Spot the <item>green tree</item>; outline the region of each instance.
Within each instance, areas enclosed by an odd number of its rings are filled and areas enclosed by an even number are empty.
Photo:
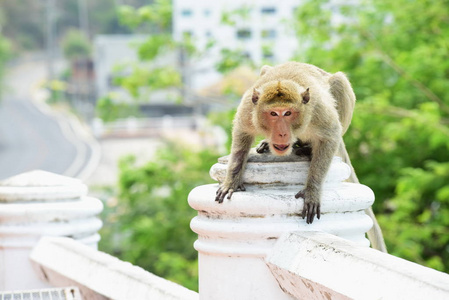
[[[255,68],[254,63],[243,50],[232,50],[225,48],[220,50],[221,58],[215,66],[218,72],[224,73],[228,73],[243,65],[246,65],[252,68]]]
[[[0,0],[1,11],[3,11],[2,18],[6,20],[2,25],[2,33],[11,40],[12,45],[17,52],[21,52],[37,50],[41,50],[45,48],[46,35],[47,1],[23,0],[10,1],[6,0]],[[94,1],[85,1],[88,22],[89,36],[92,37],[98,34],[107,34],[128,33],[130,30],[126,27],[119,24],[117,12],[117,1],[113,0],[98,0]],[[57,40],[63,37],[70,28],[80,27],[80,0],[66,0],[64,1],[54,1],[54,5],[52,9],[56,29],[55,36]],[[141,1],[135,1],[127,0],[126,3],[140,4]]]
[[[352,124],[345,138],[354,166],[361,181],[371,187],[377,196],[374,207],[391,253],[443,271],[449,272],[449,187],[448,183],[449,165],[449,77],[449,13],[447,1],[367,0],[354,5],[336,5],[329,1],[307,1],[298,8],[295,20],[295,27],[302,43],[296,59],[314,64],[332,72],[341,70],[348,74],[358,99]]]
[[[77,29],[73,28],[68,30],[65,35],[62,41],[62,46],[64,55],[68,60],[73,61],[81,59],[86,59],[91,56],[92,48],[91,44],[87,36],[81,31]]]
[[[11,44],[9,40],[0,33],[0,96],[2,96],[3,88],[3,80],[7,62],[11,59],[12,55]],[[1,25],[1,19],[0,20],[0,27]],[[1,14],[0,17],[1,18]]]
[[[139,115],[138,107],[135,105],[130,105],[127,103],[123,103],[118,100],[118,96],[114,93],[110,93],[100,98],[97,102],[97,116],[105,122],[111,122],[120,118],[124,118],[128,117],[132,115],[137,116]]]
[[[179,100],[183,101],[182,96],[185,86],[182,64],[178,57],[184,57],[186,61],[191,57],[200,54],[194,45],[190,36],[185,35],[181,41],[175,41],[172,37],[172,1],[168,0],[156,0],[151,4],[137,8],[128,5],[120,6],[118,10],[119,19],[121,24],[130,28],[133,32],[147,34],[145,40],[136,47],[139,61],[135,63],[128,63],[116,66],[114,77],[115,84],[123,88],[137,101],[145,100],[146,101],[151,98],[151,92],[158,90],[169,90],[171,93],[170,99]],[[97,111],[103,115],[107,115],[107,111],[101,111],[102,107],[97,106]],[[206,44],[206,48],[211,46]]]
[[[216,162],[217,154],[207,150],[195,152],[182,145],[171,143],[158,150],[154,159],[142,166],[138,166],[134,157],[128,157],[123,159],[120,164],[120,173],[118,202],[109,205],[102,234],[103,238],[100,244],[100,248],[117,256],[121,259],[132,262],[162,277],[179,283],[193,290],[197,290],[198,280],[197,252],[192,246],[197,237],[190,229],[189,225],[196,212],[188,206],[187,195],[195,187],[212,181],[207,172],[212,164]]]
[[[116,84],[126,89],[134,98],[138,99],[141,92],[149,90],[162,89],[172,87],[180,87],[182,77],[179,71],[172,66],[158,66],[151,64],[155,59],[168,52],[174,51],[178,45],[171,37],[171,30],[172,18],[171,20],[172,6],[171,1],[167,0],[158,0],[151,4],[138,8],[130,6],[120,6],[118,12],[120,22],[124,25],[129,27],[135,32],[142,32],[149,35],[143,43],[138,46],[137,51],[140,62],[132,65],[121,66],[116,77]],[[126,76],[121,76],[118,74],[126,74]],[[124,69],[128,70],[126,73]]]

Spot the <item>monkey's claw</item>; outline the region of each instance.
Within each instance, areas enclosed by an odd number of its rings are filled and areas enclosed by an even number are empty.
[[[295,196],[295,198],[300,198],[300,197],[304,199],[304,205],[302,213],[302,219],[306,218],[306,223],[308,224],[312,224],[315,216],[316,214],[318,220],[319,218],[320,220],[320,204],[321,203],[317,202],[308,201],[305,195],[305,191],[299,191]]]
[[[306,203],[305,201],[302,215],[303,220],[306,216],[307,217],[306,220],[307,224],[312,224],[315,216],[316,215],[318,220],[319,218],[320,220],[320,204],[318,203]]]
[[[233,194],[234,192],[239,190],[244,191],[246,190],[243,184],[239,184],[236,188],[228,187],[223,185],[219,187],[218,191],[217,189],[215,201],[216,201],[219,203],[223,203],[224,198],[228,195],[227,198],[229,200]]]
[[[269,144],[267,142],[263,141],[257,146],[256,151],[257,153],[261,154],[269,151]]]

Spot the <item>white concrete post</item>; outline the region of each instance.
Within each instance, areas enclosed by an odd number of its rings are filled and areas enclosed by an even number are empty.
[[[100,237],[97,231],[102,227],[102,222],[95,216],[103,210],[102,202],[95,198],[87,197],[87,187],[79,180],[43,171],[33,171],[12,177],[0,182],[0,290],[10,290],[31,289],[49,287],[46,283],[40,280],[32,268],[29,258],[30,252],[42,236],[61,236],[70,237],[96,249]]]
[[[251,154],[244,177],[246,191],[234,193],[231,200],[226,199],[221,205],[214,201],[218,184],[200,186],[192,190],[189,196],[189,203],[199,214],[191,222],[191,229],[199,235],[194,247],[199,253],[199,290],[201,299],[245,300],[256,299],[294,299],[282,291],[266,264],[265,258],[282,234],[295,231],[323,231],[352,241],[363,246],[370,246],[364,234],[372,227],[372,220],[363,212],[374,202],[374,194],[369,188],[363,185],[342,182],[350,176],[350,167],[343,163],[339,157],[334,158],[323,188],[321,211],[321,218],[308,225],[300,216],[304,200],[294,198],[295,193],[302,189],[307,177],[309,161],[297,157],[277,158],[270,155]],[[227,158],[224,157],[210,169],[211,177],[220,182],[225,178]],[[290,162],[284,160],[296,160]]]

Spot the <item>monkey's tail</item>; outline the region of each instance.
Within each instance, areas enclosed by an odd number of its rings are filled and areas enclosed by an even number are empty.
[[[367,234],[373,248],[380,251],[387,253],[387,249],[384,240],[383,236],[382,231],[379,225],[371,207],[367,209],[366,208],[365,213],[372,219],[373,223],[373,227],[369,230]],[[340,144],[339,151],[338,155],[342,158],[344,162],[350,166],[351,170],[351,174],[347,181],[354,183],[359,183],[359,181],[352,165],[344,143],[342,138]]]

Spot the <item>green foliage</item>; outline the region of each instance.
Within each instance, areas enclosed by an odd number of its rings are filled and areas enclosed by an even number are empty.
[[[12,48],[11,50],[11,45],[10,41],[6,38],[4,36],[0,35],[0,63],[3,67],[7,61],[11,58],[12,52],[11,54]]]
[[[45,49],[47,24],[48,19],[47,10],[47,1],[19,0],[13,1],[1,1],[0,14],[0,24],[2,29],[2,33],[11,40],[14,50],[19,53]],[[119,25],[116,10],[117,1],[113,0],[79,1],[80,0],[66,0],[62,1],[55,1],[52,12],[55,29],[55,40],[59,40],[65,35],[67,30],[80,26],[80,4],[84,3],[87,12],[89,35],[94,36],[98,34],[115,34],[129,32],[127,29]]]
[[[51,104],[53,104],[64,101],[65,99],[64,94],[67,90],[67,86],[66,82],[58,80],[53,80],[46,83],[45,86],[49,92],[50,95],[46,101]]]
[[[62,46],[64,55],[68,60],[73,61],[73,60],[89,58],[92,52],[92,48],[89,40],[84,33],[77,29],[69,29],[66,33],[62,41]]]
[[[3,80],[5,70],[7,62],[12,56],[11,44],[10,41],[0,34],[0,82]],[[0,90],[0,96],[2,91],[3,90]],[[0,83],[0,88],[2,86]]]
[[[115,84],[116,84],[127,90],[133,97],[138,98],[141,89],[145,87],[148,91],[173,87],[177,87],[181,85],[181,76],[178,71],[171,67],[152,68],[152,69],[145,67],[140,64],[135,64],[131,66],[122,66],[125,68],[131,68],[131,73],[125,76],[121,75],[117,75],[114,79]]]
[[[197,237],[190,229],[189,225],[196,212],[188,206],[187,196],[194,187],[210,182],[208,171],[211,165],[216,162],[217,154],[206,150],[199,152],[195,152],[184,146],[174,143],[170,143],[158,150],[153,161],[149,162],[142,166],[136,165],[136,157],[128,157],[120,161],[119,200],[109,205],[103,238],[100,244],[100,249],[118,256],[119,258],[140,266],[162,277],[179,283],[191,289],[197,290],[197,252],[192,246]],[[111,231],[111,225],[115,232]],[[118,218],[119,222],[115,223]]]
[[[348,151],[360,180],[372,188],[376,195],[375,211],[385,235],[388,248],[391,252],[400,256],[443,271],[449,272],[448,226],[449,218],[448,192],[449,130],[449,44],[446,39],[449,34],[449,15],[446,1],[369,0],[361,1],[356,5],[336,5],[324,0],[305,2],[297,11],[295,26],[302,42],[301,50],[296,59],[317,65],[331,72],[343,71],[349,76],[358,99],[351,127],[345,136]]]
[[[233,50],[225,48],[221,50],[221,57],[219,61],[215,66],[218,71],[222,73],[228,73],[233,70],[242,65],[246,65],[250,67],[254,68],[254,63],[248,55],[242,50]]]
[[[173,87],[180,87],[182,84],[182,74],[173,66],[169,66],[165,65],[161,66],[153,63],[164,54],[171,51],[176,51],[179,47],[185,50],[187,54],[193,53],[192,43],[186,42],[177,43],[171,38],[172,8],[171,0],[158,0],[149,5],[138,8],[134,8],[130,6],[120,6],[118,11],[120,22],[137,32],[151,33],[143,43],[139,45],[137,51],[139,59],[139,63],[122,65],[117,67],[114,83],[128,91],[134,99],[148,98],[147,95],[143,96],[141,92],[145,93],[160,89],[165,89]]]
[[[396,195],[389,205],[394,209],[395,213],[379,216],[383,223],[392,222],[396,225],[387,231],[388,240],[398,239],[405,244],[400,247],[393,247],[393,254],[403,257],[442,271],[448,271],[447,264],[449,257],[448,247],[449,243],[449,192],[449,163],[445,163],[433,161],[426,161],[423,168],[407,168],[403,169],[399,178],[396,189]]]
[[[146,32],[170,32],[172,21],[172,5],[170,0],[155,0],[152,4],[136,9],[130,6],[120,6],[118,10],[119,19],[122,24],[134,29],[141,27],[139,30]]]
[[[251,11],[251,7],[247,5],[243,5],[243,6],[233,10],[223,12],[221,18],[221,23],[225,25],[231,26],[235,26],[238,22],[242,21],[247,20],[249,19],[249,15]]]
[[[160,53],[168,48],[173,50],[173,42],[169,34],[161,34],[159,35],[153,35],[147,38],[147,40],[139,46],[138,52],[139,58],[143,61],[150,61],[156,58]]]
[[[128,117],[132,115],[137,116],[138,114],[138,110],[136,105],[134,105],[117,101],[118,96],[112,93],[105,96],[98,99],[96,107],[96,115],[100,118],[105,122],[111,122],[120,118],[124,118]]]

